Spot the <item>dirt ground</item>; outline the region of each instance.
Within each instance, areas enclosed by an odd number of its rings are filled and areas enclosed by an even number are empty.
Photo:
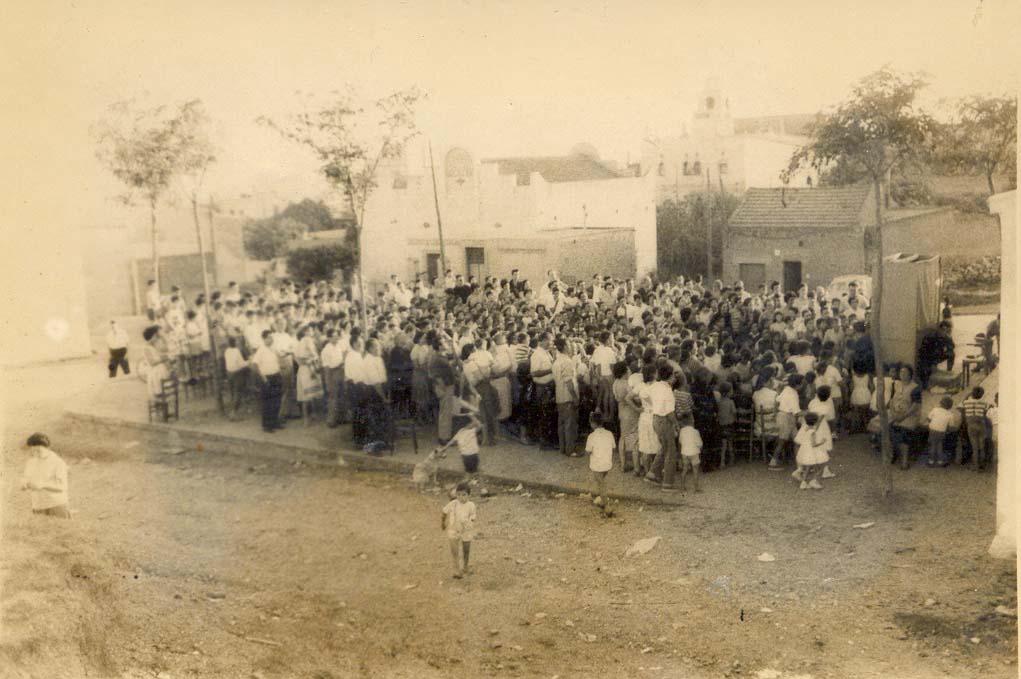
[[[985,552],[992,535],[995,477],[957,469],[896,471],[896,494],[888,501],[879,493],[881,468],[856,438],[839,442],[835,478],[820,492],[798,492],[790,478],[747,463],[705,477],[705,492],[678,509],[619,503],[614,519],[601,519],[586,498],[505,490],[479,505],[480,534],[472,549],[473,573],[461,581],[451,579],[450,557],[439,525],[440,493],[418,493],[396,476],[262,462],[193,451],[173,455],[136,433],[61,421],[58,401],[9,406],[4,440],[0,614],[0,677],[19,677],[586,677],[994,677],[1017,677],[1017,623],[994,609],[1017,606],[1014,562],[992,561]],[[26,455],[19,443],[36,428],[49,431],[55,448],[71,465],[72,521],[33,517],[16,485]],[[654,536],[663,539],[646,555],[626,557],[623,551],[636,540]]]

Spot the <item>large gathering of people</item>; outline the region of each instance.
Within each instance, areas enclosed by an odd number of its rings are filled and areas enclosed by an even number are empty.
[[[523,279],[515,269],[506,278],[466,276],[449,271],[432,281],[419,278],[408,284],[396,276],[367,299],[363,316],[357,289],[332,282],[283,280],[251,290],[235,284],[188,302],[176,287],[165,297],[151,283],[147,301],[152,324],[144,331],[143,371],[152,396],[171,378],[190,380],[198,364],[208,360],[221,371],[228,418],[241,419],[245,401],[258,400],[263,430],[273,432],[295,419],[337,427],[350,424],[353,446],[367,450],[393,446],[397,421],[435,429],[439,445],[450,444],[466,427],[477,432],[481,447],[494,446],[502,436],[572,457],[584,455],[586,434],[597,429],[612,433],[616,468],[673,491],[690,475],[697,490],[700,474],[733,464],[742,443],[750,438],[774,471],[791,464],[802,488],[821,488],[820,480],[834,476],[827,461],[835,436],[877,430],[873,347],[868,331],[870,301],[853,284],[839,297],[830,298],[824,288],[783,291],[778,281],[747,291],[743,285],[683,278],[624,280],[602,275],[566,282],[553,270],[540,285]],[[922,388],[936,363],[953,359],[948,318],[928,336],[918,365],[887,365],[884,395],[889,406],[890,433],[896,455],[922,454],[930,447],[929,417],[919,411]],[[975,464],[986,463],[992,432],[979,439],[975,406],[958,426]],[[935,428],[952,429],[955,416],[936,413]],[[945,434],[938,440],[948,450],[958,437]],[[942,452],[929,463],[946,463]]]

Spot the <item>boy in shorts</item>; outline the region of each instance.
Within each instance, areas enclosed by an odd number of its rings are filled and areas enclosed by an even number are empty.
[[[698,493],[702,492],[699,484],[700,454],[703,446],[703,442],[700,434],[693,424],[693,418],[689,415],[685,415],[680,422],[680,430],[678,435],[681,452],[681,489],[686,490],[686,477],[689,472],[693,475],[694,492]]]
[[[479,453],[478,433],[481,429],[481,422],[473,411],[469,416],[469,422],[456,432],[452,438],[444,445],[435,449],[437,453],[444,451],[452,445],[456,445],[459,451],[465,472],[465,482],[471,486],[480,485],[479,466],[480,462]],[[483,487],[480,491],[481,496],[485,497],[489,495],[488,490]]]
[[[616,445],[612,432],[604,428],[602,415],[597,411],[590,414],[589,421],[592,431],[587,437],[585,449],[590,456],[589,463],[595,482],[594,504],[602,508],[603,515],[607,517],[612,515],[606,493],[606,477],[612,466],[613,456]]]

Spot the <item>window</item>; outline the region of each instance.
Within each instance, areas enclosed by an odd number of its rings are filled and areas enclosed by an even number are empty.
[[[665,176],[665,166],[664,162],[661,161],[658,165],[657,171],[658,175],[658,176],[662,177]]]
[[[530,173],[526,172],[518,172],[516,175],[516,186],[526,186],[530,185]]]
[[[407,178],[401,175],[396,175],[393,181],[393,189],[400,190],[407,189]]]
[[[484,248],[474,247],[466,247],[465,252],[467,268],[467,272],[469,276],[474,276],[478,279],[482,278],[485,274],[485,259]]]
[[[714,107],[715,102],[713,97],[707,97],[705,101],[706,111],[712,111]]]
[[[701,175],[701,164],[697,157],[693,164],[691,174],[694,175]]]

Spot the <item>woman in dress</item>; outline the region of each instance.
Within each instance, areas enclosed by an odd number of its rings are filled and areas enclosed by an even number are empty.
[[[363,379],[362,410],[364,443],[383,442],[392,449],[392,416],[385,389],[388,382],[386,369],[382,355],[382,346],[379,340],[374,338],[368,341],[362,367]]]
[[[516,366],[509,346],[506,341],[506,333],[498,332],[493,337],[493,344],[492,351],[493,359],[491,384],[496,391],[498,399],[498,409],[497,420],[503,422],[510,418],[512,411],[512,389],[510,378],[512,372]]]
[[[471,391],[478,395],[479,401],[479,415],[482,426],[482,445],[487,446],[495,445],[498,425],[497,415],[499,410],[499,399],[496,391],[491,384],[491,373],[492,359],[488,352],[469,343],[463,347],[461,356],[464,377]]]
[[[413,416],[415,410],[413,394],[414,365],[411,357],[412,347],[412,340],[405,332],[398,332],[394,338],[394,345],[387,356],[386,363],[389,380],[388,392],[394,415],[402,419]]]
[[[752,396],[752,400],[755,413],[753,435],[762,440],[764,454],[771,453],[779,434],[779,430],[777,422],[778,402],[778,393],[773,387],[774,369],[767,366],[761,370],[756,380],[755,389]]]
[[[145,342],[143,349],[143,360],[146,365],[145,373],[150,398],[160,396],[163,392],[163,381],[170,378],[170,371],[167,358],[164,353],[163,346],[160,336],[160,326],[153,325],[146,328],[143,332],[143,338]]]
[[[294,358],[298,365],[296,381],[296,398],[300,405],[304,427],[309,425],[309,412],[316,401],[322,397],[324,393],[321,375],[321,367],[313,330],[309,326],[304,326],[297,332],[297,341],[294,351]]]
[[[631,390],[629,383],[630,372],[627,365],[623,360],[612,366],[612,373],[614,380],[612,386],[613,396],[617,404],[618,414],[620,425],[620,436],[618,448],[622,472],[626,473],[633,470],[638,471],[641,466],[639,457],[638,440],[638,420],[641,411],[629,397]]]
[[[429,374],[429,368],[433,355],[433,349],[428,343],[426,333],[419,331],[414,338],[415,345],[411,352],[411,359],[413,368],[412,377],[412,393],[415,411],[416,423],[422,425],[435,420],[435,399]]]

